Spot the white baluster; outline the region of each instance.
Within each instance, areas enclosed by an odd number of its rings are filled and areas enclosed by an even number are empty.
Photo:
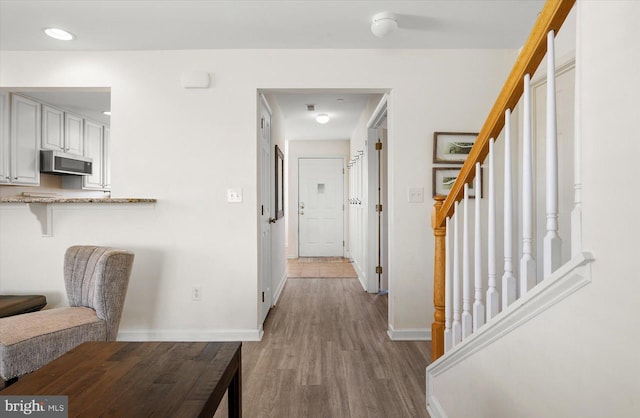
[[[578,65],[575,69],[575,101],[574,130],[574,207],[571,213],[571,256],[578,256],[582,251],[582,201],[581,192],[582,186],[581,175],[582,171],[581,122],[581,113],[582,93],[581,85],[582,79],[581,70],[582,66]],[[576,36],[576,62],[581,62],[581,55],[580,36]]]
[[[463,223],[463,265],[462,269],[463,277],[463,301],[462,324],[462,337],[463,339],[471,335],[472,329],[471,300],[472,302],[471,293],[470,260],[470,252],[469,248],[470,244],[469,235],[469,207],[468,184],[464,184],[464,200]]]
[[[513,273],[513,260],[512,251],[513,246],[512,242],[513,232],[512,218],[513,210],[512,183],[511,154],[511,141],[510,120],[511,112],[508,108],[505,113],[505,153],[504,176],[504,273],[502,277],[502,306],[503,310],[516,300],[516,279]]]
[[[476,195],[475,204],[475,223],[474,246],[474,274],[474,285],[475,291],[473,309],[473,328],[474,332],[485,323],[485,309],[483,300],[482,277],[481,232],[481,212],[480,208],[481,188],[482,181],[481,174],[480,163],[477,161],[475,170],[476,174],[474,181],[474,187]]]
[[[488,157],[489,161],[488,178],[488,287],[486,296],[487,304],[487,322],[499,313],[499,295],[496,286],[496,222],[495,187],[494,147],[494,140],[492,137],[489,143],[489,153]]]
[[[536,273],[536,262],[533,255],[533,165],[532,138],[532,132],[531,125],[532,124],[530,75],[526,74],[524,78],[524,120],[523,143],[523,152],[522,157],[523,165],[522,188],[522,254],[520,262],[520,297],[524,296],[537,282]]]
[[[453,293],[452,295],[453,287],[452,262],[453,252],[451,246],[451,241],[452,232],[450,228],[450,218],[446,217],[446,222],[445,249],[445,322],[444,345],[444,350],[446,354],[453,346],[452,341],[452,329],[451,331],[453,308]]]
[[[459,220],[460,216],[458,212],[458,203],[456,201],[453,218],[453,270],[453,312],[452,335],[452,347],[460,343],[462,338],[461,327],[461,314],[460,299],[461,293],[460,284],[459,261]]]
[[[561,265],[561,253],[562,241],[558,233],[558,160],[557,137],[555,74],[555,59],[554,30],[548,32],[547,43],[547,105],[546,170],[546,233],[543,243],[543,279],[548,277]]]

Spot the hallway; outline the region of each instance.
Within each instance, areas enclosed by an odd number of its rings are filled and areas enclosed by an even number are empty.
[[[387,335],[387,297],[364,293],[357,279],[290,279],[287,283],[279,302],[271,311],[265,325],[265,334],[261,342],[245,342],[243,346],[243,415],[249,417],[297,417],[347,418],[352,417],[428,417],[425,407],[425,382],[424,371],[430,357],[429,342],[392,342]],[[224,400],[215,417],[226,416],[226,402]]]

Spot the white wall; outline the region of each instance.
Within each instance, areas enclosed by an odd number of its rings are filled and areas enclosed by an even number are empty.
[[[349,145],[349,140],[343,140],[309,141],[307,140],[288,140],[287,164],[288,196],[288,212],[294,216],[288,217],[288,244],[287,253],[289,258],[298,258],[298,205],[298,159],[302,157],[339,157],[344,158],[345,162],[348,161]],[[344,228],[348,228],[346,216]],[[345,240],[349,239],[345,233]],[[346,183],[345,185],[345,194],[346,192]]]
[[[578,114],[576,129],[582,139],[583,183],[583,249],[592,253],[595,259],[591,266],[591,283],[479,352],[466,358],[438,377],[433,384],[439,401],[449,417],[636,417],[640,407],[640,381],[637,376],[640,365],[637,349],[640,339],[635,314],[640,286],[637,279],[638,265],[634,237],[640,226],[636,208],[638,199],[634,192],[640,143],[630,133],[636,129],[640,88],[640,53],[636,40],[640,38],[640,29],[636,23],[640,17],[640,2],[601,0],[579,0],[577,67]]]
[[[0,291],[46,292],[57,305],[66,303],[62,294],[62,254],[67,246],[78,243],[110,244],[135,250],[136,259],[121,327],[126,338],[186,339],[228,337],[257,338],[257,277],[256,126],[257,90],[283,88],[346,88],[390,90],[389,137],[390,217],[395,220],[390,235],[390,275],[395,278],[391,305],[394,329],[427,328],[433,319],[432,299],[433,239],[429,223],[430,204],[418,205],[407,203],[406,188],[423,185],[427,191],[431,181],[431,137],[434,130],[478,130],[513,62],[515,51],[484,50],[224,50],[124,52],[0,52],[0,87],[111,87],[112,97],[112,196],[154,197],[159,200],[156,206],[57,206],[54,210],[54,238],[41,238],[36,220],[26,207],[2,205],[0,215]],[[185,90],[180,87],[180,73],[187,69],[213,72],[213,87],[205,90]],[[226,189],[239,186],[245,192],[242,204],[226,204]],[[191,286],[202,285],[202,302],[191,302]]]

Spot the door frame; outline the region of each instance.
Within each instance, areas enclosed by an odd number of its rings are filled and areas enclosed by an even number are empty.
[[[377,131],[384,119],[388,120],[388,102],[389,94],[387,93],[381,99],[376,108],[373,112],[367,124],[367,152],[369,156],[367,172],[368,180],[368,197],[367,230],[368,234],[367,251],[367,264],[364,268],[367,275],[367,293],[378,293],[378,276],[376,272],[377,257],[378,251],[378,215],[376,211],[376,206],[378,203],[377,182],[377,151],[374,146],[377,141],[378,135]],[[389,130],[387,127],[387,137],[384,143],[386,148],[387,166],[387,177],[383,180],[386,185],[387,203],[383,210],[386,214],[387,219],[385,241],[380,245],[386,245],[387,264],[390,264],[390,252],[389,239],[390,221],[391,217],[389,213],[390,209],[389,177],[390,171],[388,167],[389,159],[389,145],[388,134]],[[390,289],[389,272],[389,265],[383,265],[387,279],[388,287]]]
[[[299,191],[300,185],[300,176],[299,165],[301,159],[338,159],[342,160],[343,194],[342,202],[343,204],[343,238],[344,244],[342,253],[344,258],[346,255],[346,248],[348,248],[348,215],[346,202],[348,198],[348,177],[345,175],[346,171],[346,157],[343,155],[327,155],[329,154],[315,155],[303,154],[295,156],[297,169],[296,178],[297,185],[296,208],[295,226],[296,236],[296,245],[295,252],[296,258],[300,258],[300,233],[299,210],[299,201],[300,195]]]

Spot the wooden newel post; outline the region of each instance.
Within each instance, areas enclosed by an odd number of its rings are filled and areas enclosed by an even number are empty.
[[[446,225],[437,225],[438,214],[446,197],[438,195],[434,197],[435,202],[432,211],[432,217],[431,217],[435,240],[434,259],[434,310],[434,321],[432,324],[432,361],[434,361],[444,354],[445,309],[445,274],[446,252],[445,244],[446,230]]]

